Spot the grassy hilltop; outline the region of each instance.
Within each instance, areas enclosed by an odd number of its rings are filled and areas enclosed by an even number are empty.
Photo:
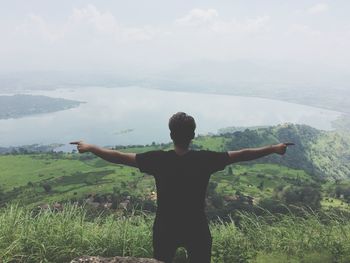
[[[345,132],[330,132],[322,131],[303,125],[285,124],[271,127],[264,127],[234,131],[227,129],[221,135],[197,136],[193,143],[193,149],[208,149],[220,151],[234,150],[249,147],[255,147],[279,142],[290,141],[295,142],[296,146],[289,148],[285,156],[272,155],[255,161],[227,166],[225,170],[214,174],[208,191],[218,200],[218,196],[228,199],[230,195],[252,196],[256,203],[267,198],[287,194],[291,191],[302,191],[301,186],[309,186],[318,189],[327,200],[323,199],[322,204],[331,205],[328,198],[333,198],[332,203],[339,205],[345,203],[350,194],[347,189],[350,172],[350,136]],[[23,154],[19,153],[14,155],[0,155],[1,178],[0,187],[0,200],[2,204],[12,201],[18,201],[26,205],[35,205],[45,202],[80,200],[86,197],[90,194],[95,195],[108,193],[115,196],[125,196],[129,195],[139,200],[146,200],[155,189],[153,177],[142,175],[137,169],[108,163],[90,154],[66,153],[47,153]],[[117,147],[124,151],[141,152],[157,149],[171,149],[171,144],[152,145],[142,146]]]
[[[213,263],[230,262],[350,262],[349,224],[350,212],[349,134],[345,131],[324,132],[304,125],[285,124],[272,127],[258,127],[250,129],[224,129],[220,135],[197,136],[193,143],[193,149],[208,149],[222,151],[253,147],[285,141],[293,141],[297,145],[290,148],[285,156],[272,155],[253,162],[234,164],[213,175],[208,188],[207,212],[211,222],[211,230],[214,238],[212,259]],[[151,227],[155,205],[153,177],[141,174],[137,169],[108,163],[90,154],[66,153],[31,153],[23,149],[15,154],[0,155],[0,205],[0,257],[3,262],[65,262],[80,255],[127,256],[151,257],[152,253],[151,246]],[[171,149],[171,144],[117,147],[124,151],[141,152],[157,149]],[[82,207],[65,204],[70,201],[80,202],[88,197],[97,205],[110,204],[109,209],[91,207],[88,203]],[[52,211],[34,209],[38,204],[60,202],[65,205]],[[176,263],[183,262],[184,252],[180,249]],[[129,206],[119,207],[126,199],[130,202]],[[20,205],[10,205],[11,201]],[[143,209],[141,213],[133,209]]]

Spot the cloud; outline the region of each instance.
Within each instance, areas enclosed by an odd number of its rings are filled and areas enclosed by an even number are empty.
[[[90,25],[96,29],[97,31],[102,32],[113,34],[118,28],[118,24],[114,16],[109,12],[101,12],[93,5],[89,4],[84,8],[78,9],[74,8],[72,15],[69,17],[67,26],[71,26],[75,25],[84,24]]]
[[[50,27],[43,18],[37,15],[32,14],[28,15],[28,16],[26,21],[15,28],[14,33],[15,35],[19,35],[27,37],[32,38],[38,37],[44,40],[46,40],[50,42],[54,42],[62,37],[62,32],[59,30],[54,30],[50,28]]]
[[[214,23],[211,27],[212,30],[219,33],[250,33],[255,32],[268,31],[269,28],[268,25],[270,18],[269,16],[259,16],[255,18],[246,19],[245,21],[240,22],[235,20],[227,21],[218,21]]]
[[[175,24],[181,26],[198,26],[207,24],[213,22],[219,15],[216,9],[205,9],[207,10],[199,9],[192,9],[186,16],[179,18],[175,20]]]
[[[268,30],[269,16],[260,16],[253,18],[249,18],[239,21],[235,19],[224,19],[220,17],[219,12],[215,9],[194,9],[183,16],[170,23],[159,26],[150,25],[130,26],[121,24],[111,12],[99,10],[96,6],[90,4],[84,7],[73,9],[72,13],[61,23],[55,25],[50,23],[42,17],[38,15],[29,15],[26,21],[17,27],[16,33],[22,40],[26,39],[30,42],[39,42],[44,40],[49,44],[60,44],[65,46],[72,50],[78,46],[84,45],[85,46],[92,45],[104,47],[110,47],[116,44],[136,44],[140,42],[159,40],[164,44],[172,45],[171,40],[178,43],[185,39],[189,41],[206,41],[214,35],[221,36],[239,37],[240,35],[264,32]]]
[[[29,15],[26,21],[17,27],[15,32],[20,35],[32,38],[39,37],[53,42],[62,41],[96,41],[109,39],[109,41],[117,42],[140,41],[151,39],[155,34],[156,30],[148,26],[130,27],[119,24],[115,17],[110,12],[98,10],[94,5],[89,4],[85,7],[79,9],[75,8],[72,13],[64,23],[56,27],[48,22],[39,15]]]
[[[313,61],[323,56],[334,60],[338,58],[346,63],[350,61],[347,50],[350,40],[348,28],[336,27],[339,23],[328,16],[319,16],[320,23],[310,23],[310,16],[290,16],[280,17],[280,12],[276,15],[262,14],[247,18],[244,13],[237,16],[227,13],[222,13],[217,9],[196,8],[184,13],[176,18],[157,24],[127,24],[110,9],[100,8],[96,5],[90,4],[72,10],[58,20],[38,14],[30,14],[25,19],[21,16],[22,23],[16,25],[17,21],[5,23],[0,21],[0,34],[3,40],[0,46],[1,68],[13,67],[64,69],[79,69],[84,68],[116,70],[127,68],[141,68],[161,70],[166,67],[196,60],[273,59],[296,59]],[[319,3],[312,12],[320,12],[325,9]],[[328,23],[332,25],[333,30],[326,30]],[[303,15],[308,10],[304,8]]]
[[[109,12],[105,11],[103,12],[99,10],[93,5],[89,4],[87,7],[79,9],[74,9],[73,13],[70,17],[66,26],[68,30],[74,27],[74,31],[78,31],[83,28],[91,33],[100,36],[105,36],[110,37],[113,41],[117,42],[140,41],[149,40],[153,38],[156,33],[157,29],[150,26],[131,27],[120,24],[114,16]]]
[[[312,29],[310,26],[303,24],[293,24],[289,26],[288,34],[289,33],[296,33],[303,34],[311,36],[317,36],[321,35],[321,32],[317,30]]]
[[[329,10],[329,8],[328,4],[324,3],[318,3],[308,9],[308,13],[312,14],[316,14],[323,13]]]
[[[250,18],[243,21],[238,21],[234,19],[225,20],[221,18],[218,11],[214,9],[192,9],[188,14],[183,17],[176,19],[174,24],[177,26],[191,28],[196,28],[196,31],[199,26],[202,30],[206,30],[211,33],[220,33],[225,34],[236,33],[255,32],[267,29],[267,24],[271,18],[268,16],[259,16],[255,18]]]

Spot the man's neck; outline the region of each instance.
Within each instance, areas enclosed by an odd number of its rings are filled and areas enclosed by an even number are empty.
[[[174,145],[174,151],[175,151],[177,155],[182,155],[186,154],[189,150],[189,149],[188,147],[184,147],[176,145]]]

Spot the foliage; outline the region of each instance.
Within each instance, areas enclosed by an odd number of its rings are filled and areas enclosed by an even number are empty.
[[[292,205],[300,207],[307,207],[315,210],[320,208],[321,206],[320,202],[321,200],[321,194],[318,188],[317,187],[307,186],[287,186],[280,189],[282,190],[275,194],[278,195],[280,200],[287,205]]]
[[[254,161],[256,163],[274,163],[279,164],[296,169],[301,169],[310,174],[321,177],[326,178],[342,179],[349,178],[350,170],[350,136],[348,132],[331,131],[329,132],[321,131],[306,125],[292,124],[285,124],[270,127],[253,129],[254,130],[247,129],[243,131],[237,131],[233,133],[227,133],[222,135],[227,139],[225,150],[233,150],[250,147],[254,147],[281,142],[294,142],[296,146],[288,148],[288,154],[281,158],[275,155],[271,155]]]
[[[35,211],[13,205],[0,209],[0,253],[3,262],[66,262],[75,257],[85,255],[152,257],[151,233],[153,217],[140,214],[127,217],[122,217],[111,214],[106,215],[102,214],[89,217],[85,208],[74,206],[66,204],[62,212],[47,210]],[[233,262],[345,262],[350,258],[350,224],[347,217],[329,212],[325,214],[306,213],[302,218],[294,215],[274,216],[268,213],[263,216],[257,216],[253,214],[239,213],[239,224],[235,224],[233,220],[226,222],[217,222],[210,225],[213,238],[212,263]],[[179,250],[177,263],[183,262],[183,250]]]
[[[201,135],[196,137],[192,145],[195,150],[208,149],[220,151],[233,150],[248,147],[253,147],[285,141],[294,141],[297,145],[289,148],[286,156],[271,155],[255,161],[227,166],[226,169],[213,175],[210,182],[216,185],[214,191],[208,190],[208,214],[212,219],[218,216],[227,218],[235,210],[256,211],[256,204],[274,212],[287,213],[286,206],[310,207],[314,209],[335,207],[347,210],[350,197],[350,183],[348,179],[349,161],[349,136],[344,132],[325,132],[303,125],[284,124],[271,127],[257,127],[253,129],[239,129],[232,133],[227,133],[220,135]],[[156,211],[155,203],[150,197],[152,192],[156,191],[154,178],[144,175],[134,168],[109,163],[91,154],[65,153],[28,153],[24,154],[0,156],[1,177],[0,206],[10,202],[16,202],[33,207],[45,203],[72,201],[84,201],[88,196],[103,197],[99,199],[112,204],[112,208],[116,209],[126,196],[131,195],[134,206],[142,207],[150,211]],[[127,152],[142,152],[150,150],[162,149],[167,150],[171,148],[171,144],[157,144],[153,143],[150,145],[116,146]]]

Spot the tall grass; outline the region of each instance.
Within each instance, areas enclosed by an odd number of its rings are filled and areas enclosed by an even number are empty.
[[[0,210],[0,262],[69,262],[72,258],[84,255],[152,257],[151,234],[153,218],[148,216],[115,217],[115,215],[99,216],[92,219],[88,218],[85,209],[77,206],[66,205],[62,212],[44,211],[36,213],[17,206],[13,205]],[[213,223],[211,227],[213,238],[212,263],[253,262],[350,262],[350,223],[339,216],[330,214],[325,222],[316,214],[309,214],[304,218],[291,215],[278,217],[272,215],[265,217],[259,217],[249,214],[241,214],[241,219],[238,227],[233,221]],[[177,262],[182,262],[184,257],[178,257]]]
[[[241,214],[240,226],[238,229],[233,222],[212,225],[212,231],[214,238],[214,243],[213,250],[215,262],[350,262],[350,222],[344,220],[338,216],[330,215],[326,222],[316,214],[309,214],[305,217],[291,215],[263,217],[258,217],[251,214]]]
[[[118,255],[151,256],[151,220],[146,219],[139,216],[116,219],[112,216],[103,217],[99,216],[92,220],[86,220],[86,211],[82,208],[75,206],[66,206],[63,212],[43,211],[36,214],[23,208],[15,206],[11,206],[2,210],[0,214],[0,254],[3,262],[13,261],[18,262],[66,262],[75,257],[83,255],[96,255],[111,256]]]

